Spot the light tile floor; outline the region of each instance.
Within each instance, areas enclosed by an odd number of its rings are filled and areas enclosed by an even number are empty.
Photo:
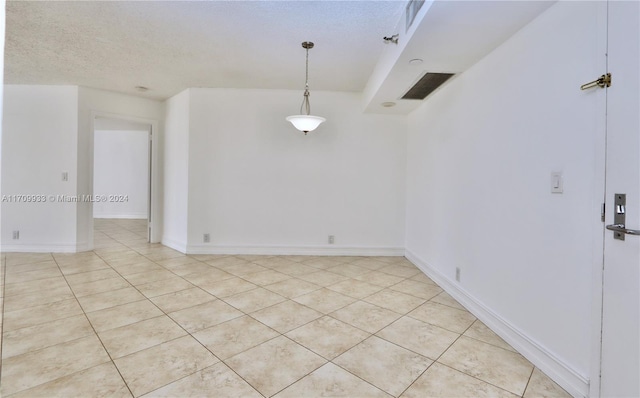
[[[2,256],[0,303],[3,307],[0,394],[5,397],[131,397],[178,397],[197,396],[220,397],[546,397],[570,396],[461,306],[403,257],[239,256],[203,255],[188,256],[161,245],[145,243],[145,224],[137,220],[96,220],[95,251],[75,254],[8,253]]]

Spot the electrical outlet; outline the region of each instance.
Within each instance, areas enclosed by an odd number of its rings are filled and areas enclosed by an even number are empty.
[[[14,232],[13,230],[13,239],[15,240],[19,240],[19,234],[20,236],[19,230],[15,230]]]
[[[460,268],[458,267],[456,267],[456,271],[455,276],[456,281],[460,282],[461,272]]]
[[[204,235],[203,233],[203,242],[206,243],[210,243],[210,235],[209,233],[205,233]]]
[[[333,244],[335,243],[335,239],[334,235],[329,235],[328,238],[328,242],[329,244]]]

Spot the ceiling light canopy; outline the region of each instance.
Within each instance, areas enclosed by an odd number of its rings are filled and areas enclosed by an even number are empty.
[[[292,123],[295,128],[305,133],[305,135],[309,132],[314,130],[323,122],[327,120],[325,118],[318,116],[314,116],[310,114],[311,109],[309,99],[310,94],[308,80],[308,57],[309,49],[314,47],[314,42],[303,42],[302,47],[306,49],[306,75],[305,90],[303,96],[303,101],[301,106],[299,115],[288,116],[286,120]]]

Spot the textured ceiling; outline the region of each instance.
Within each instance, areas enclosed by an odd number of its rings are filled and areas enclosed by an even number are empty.
[[[163,100],[189,87],[263,88],[276,89],[303,89],[305,52],[300,43],[307,40],[314,41],[316,45],[310,52],[310,85],[312,90],[362,91],[384,47],[382,37],[397,33],[393,31],[404,12],[405,1],[129,1],[6,1],[5,84],[66,84],[87,86]],[[150,88],[146,93],[137,92],[136,85]]]

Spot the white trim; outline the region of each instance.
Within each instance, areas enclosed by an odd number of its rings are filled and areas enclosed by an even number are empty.
[[[186,253],[191,254],[227,254],[234,255],[247,254],[256,255],[309,255],[332,256],[404,256],[405,252],[404,248],[396,247],[381,248],[375,247],[355,247],[329,246],[226,246],[206,244],[186,246]]]
[[[160,243],[165,246],[178,251],[182,253],[186,253],[187,251],[187,246],[186,242],[179,241],[175,240],[165,237],[163,237]]]
[[[93,242],[86,241],[76,242],[76,252],[83,252],[90,251],[94,249],[93,244]]]
[[[46,244],[33,244],[15,245],[17,244],[9,245],[3,245],[0,247],[0,251],[4,253],[13,252],[36,253],[75,253],[82,250],[88,243],[77,244],[75,243]]]
[[[604,236],[606,232],[603,222],[594,216],[593,220],[594,228],[592,251],[593,255],[592,276],[591,323],[591,351],[590,386],[589,397],[600,397],[601,353],[602,323],[602,310],[604,251]],[[599,206],[601,202],[605,202],[611,198],[605,198],[606,166],[606,139],[607,113],[606,102],[607,90],[601,90],[590,94],[596,95],[597,106],[596,119],[596,147],[594,151],[595,162],[593,191],[594,205]],[[598,68],[603,71],[607,71],[608,36],[607,38],[608,22],[608,2],[598,2],[597,21],[597,40]],[[609,212],[614,207],[609,203],[604,211]]]
[[[574,397],[587,397],[589,390],[589,380],[587,376],[582,375],[541,344],[531,338],[497,314],[453,281],[448,278],[436,269],[407,249],[405,257],[415,265],[449,294],[458,301],[469,311],[537,367],[541,370]]]

